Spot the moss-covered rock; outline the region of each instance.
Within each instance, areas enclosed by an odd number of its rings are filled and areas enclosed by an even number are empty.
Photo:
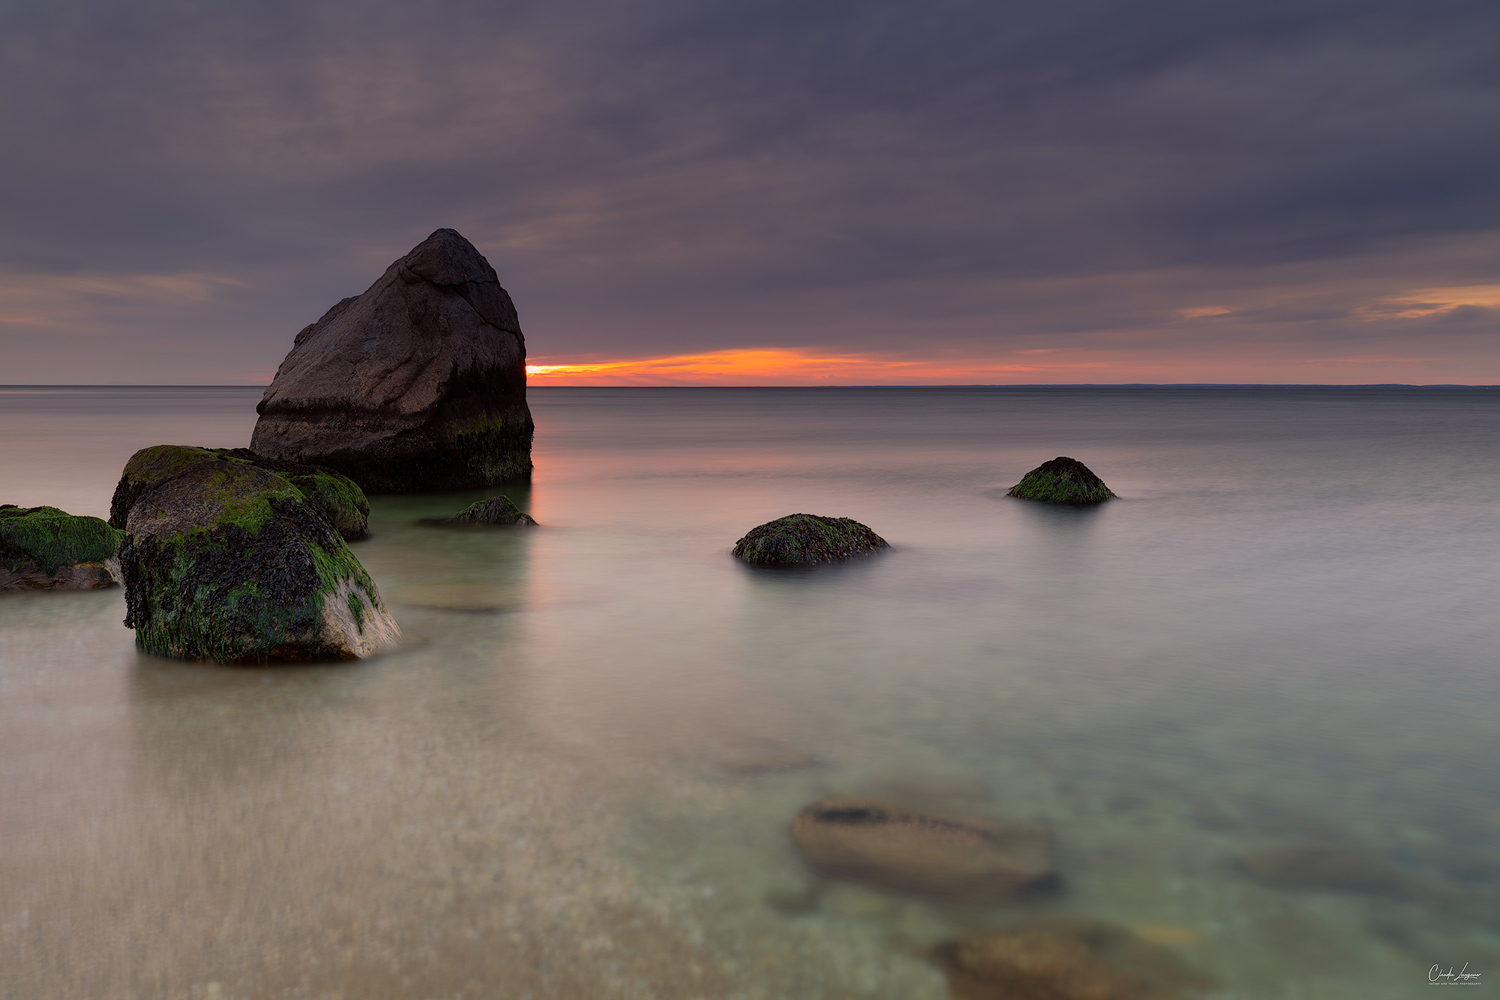
[[[1116,496],[1103,481],[1082,463],[1072,458],[1060,456],[1030,471],[1008,492],[1008,496],[1049,503],[1076,506],[1097,504]]]
[[[362,490],[353,480],[334,470],[319,466],[283,461],[260,455],[248,449],[210,449],[191,446],[159,445],[140,450],[128,461],[112,498],[110,524],[120,530],[126,526],[131,507],[145,492],[198,463],[218,461],[252,465],[278,474],[296,486],[307,502],[322,513],[347,541],[368,538],[369,505]]]
[[[478,502],[451,517],[441,518],[424,518],[421,523],[437,525],[459,525],[534,526],[538,523],[529,515],[519,509],[508,497],[501,495]]]
[[[121,572],[117,554],[123,534],[99,518],[72,515],[51,506],[24,508],[7,504],[0,506],[0,590],[59,589],[95,589],[112,586],[120,582]]]
[[[120,556],[126,584],[127,626],[135,628],[138,647],[158,655],[232,663],[348,659],[371,655],[394,645],[400,634],[371,579],[326,517],[286,477],[247,462],[214,460],[193,463],[139,495],[131,506]]]
[[[804,567],[839,561],[871,553],[889,545],[868,527],[851,519],[796,513],[755,527],[737,541],[732,554],[737,558],[752,565],[767,567]]]

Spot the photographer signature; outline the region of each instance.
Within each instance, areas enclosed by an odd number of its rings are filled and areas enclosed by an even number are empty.
[[[1479,973],[1469,973],[1467,963],[1456,973],[1451,965],[1446,971],[1442,971],[1441,966],[1434,964],[1429,970],[1429,985],[1455,985],[1478,986]]]

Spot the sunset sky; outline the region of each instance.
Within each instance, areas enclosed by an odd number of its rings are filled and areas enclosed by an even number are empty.
[[[297,332],[440,226],[456,227],[486,253],[518,305],[536,384],[955,384],[1146,382],[1500,383],[1500,5],[1491,0],[1142,0],[714,2],[283,2],[0,0],[0,383],[239,383],[268,381]]]

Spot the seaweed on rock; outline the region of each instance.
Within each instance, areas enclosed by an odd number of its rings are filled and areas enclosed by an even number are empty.
[[[423,518],[420,523],[432,525],[447,525],[536,526],[537,522],[528,514],[520,510],[518,506],[506,496],[498,495],[476,503],[455,515],[441,518]]]
[[[733,556],[751,565],[766,567],[804,567],[846,560],[888,547],[888,543],[866,526],[852,519],[795,513],[755,527],[738,540],[732,552]]]
[[[244,463],[215,461],[196,464],[138,497],[131,511],[121,557],[126,579],[127,627],[135,627],[138,646],[149,652],[173,657],[231,663],[356,658],[393,644],[399,633],[372,581],[327,518],[292,483],[273,472]]]
[[[1082,463],[1069,457],[1059,456],[1030,471],[1008,492],[1008,496],[1048,503],[1077,506],[1097,504],[1116,496],[1097,475]]]
[[[245,448],[229,449],[171,445],[158,445],[136,451],[125,467],[111,502],[110,524],[123,530],[133,506],[150,489],[198,464],[218,461],[254,466],[277,474],[292,483],[309,503],[327,518],[348,542],[368,538],[369,504],[361,488],[350,478],[330,468],[269,458]]]
[[[0,589],[88,589],[114,585],[118,572],[118,565],[114,560],[123,535],[99,518],[71,515],[50,505],[27,508],[0,504]]]

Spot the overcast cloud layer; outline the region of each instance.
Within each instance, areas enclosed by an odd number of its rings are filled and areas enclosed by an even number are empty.
[[[484,250],[517,302],[533,360],[612,360],[766,347],[1016,368],[1008,375],[954,381],[1499,381],[1500,7],[1491,0],[1191,0],[1039,0],[1033,3],[849,2],[340,3],[0,2],[0,329],[6,382],[236,382],[268,379],[297,331],[439,226],[455,226]]]

